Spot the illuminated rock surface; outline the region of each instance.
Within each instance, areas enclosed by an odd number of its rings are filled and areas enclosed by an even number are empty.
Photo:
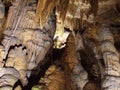
[[[120,0],[0,0],[0,90],[118,90],[120,87],[120,53],[120,17]]]

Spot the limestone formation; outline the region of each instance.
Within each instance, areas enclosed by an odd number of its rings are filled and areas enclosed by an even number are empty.
[[[102,85],[103,89],[104,90],[114,90],[112,89],[116,90],[120,89],[120,77],[119,79],[120,75],[120,67],[119,58],[119,54],[114,45],[114,40],[112,32],[110,30],[109,25],[105,24],[103,24],[101,29],[100,33],[99,37],[100,35],[101,45],[101,50],[103,54],[103,58],[105,63],[105,80],[104,80]]]
[[[120,56],[120,22],[120,0],[0,0],[0,90],[54,90],[118,90],[120,87],[120,62],[119,64]]]

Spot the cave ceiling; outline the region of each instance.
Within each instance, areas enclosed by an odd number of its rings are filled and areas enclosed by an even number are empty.
[[[40,27],[43,28],[45,23],[46,23],[47,19],[49,16],[51,12],[55,7],[56,11],[56,16],[57,20],[56,25],[57,25],[56,29],[56,33],[54,38],[55,40],[57,36],[57,43],[56,47],[61,48],[59,47],[62,41],[62,43],[64,43],[66,39],[69,34],[65,32],[64,28],[66,28],[70,30],[83,30],[83,28],[90,27],[96,25],[96,23],[100,25],[101,24],[105,22],[115,23],[120,21],[119,6],[119,0],[48,0],[38,0],[38,3],[36,13],[36,20],[37,24],[39,22]]]
[[[65,43],[67,38],[69,34],[69,32],[66,32],[65,29],[66,28],[70,30],[71,31],[76,30],[80,30],[78,31],[82,32],[84,28],[92,27],[99,24],[100,25],[105,22],[110,22],[108,23],[112,24],[116,23],[119,24],[120,20],[120,12],[119,14],[120,8],[120,1],[118,0],[38,0],[36,12],[36,16],[35,19],[36,23],[35,25],[39,27],[43,28],[49,17],[53,9],[55,9],[57,21],[56,23],[57,27],[56,28],[56,32],[54,38],[55,42],[56,40],[54,47],[57,48],[61,48],[65,46],[64,43]],[[4,2],[7,6],[12,5],[15,0],[3,0]],[[62,47],[61,45],[62,42]]]
[[[40,24],[41,28],[43,27],[45,23],[53,8],[56,7],[56,14],[58,18],[57,19],[58,22],[63,22],[64,27],[67,27],[71,29],[71,30],[76,29],[75,27],[76,25],[74,24],[78,24],[77,21],[77,20],[82,21],[87,21],[89,23],[99,22],[103,22],[109,19],[110,20],[116,19],[115,18],[116,14],[117,16],[119,15],[116,10],[116,4],[120,1],[114,0],[48,0],[50,1],[46,0],[39,0],[38,3],[36,14],[36,21],[38,22],[40,19]],[[72,25],[73,23],[71,22],[77,22],[75,23],[73,24],[75,25]]]

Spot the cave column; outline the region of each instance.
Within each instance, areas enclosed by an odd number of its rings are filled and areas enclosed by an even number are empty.
[[[120,90],[120,67],[119,58],[119,54],[116,49],[114,45],[114,41],[112,33],[110,30],[109,25],[103,24],[101,29],[99,33],[99,35],[101,43],[101,49],[103,56],[103,57],[105,64],[105,77],[102,83],[102,86],[103,90]]]
[[[22,85],[25,86],[28,84],[28,78],[33,74],[32,71],[34,69],[39,68],[40,65],[43,65],[44,59],[46,55],[49,51],[53,44],[53,37],[55,33],[56,25],[56,20],[55,11],[53,11],[42,29],[39,28],[41,27],[34,25],[36,24],[35,20],[36,14],[36,7],[37,3],[36,0],[15,0],[15,1],[12,6],[10,6],[8,13],[7,20],[5,26],[5,28],[2,34],[2,39],[0,42],[0,90],[14,90],[12,89],[16,86],[16,82],[19,80],[20,80]],[[2,14],[0,17],[0,21],[2,16]],[[2,6],[1,4],[0,8]]]

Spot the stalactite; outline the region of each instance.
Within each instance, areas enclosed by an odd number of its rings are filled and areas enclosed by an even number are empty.
[[[56,7],[59,15],[59,20],[63,21],[64,22],[67,11],[69,2],[69,0],[59,0],[59,1]]]
[[[39,21],[41,29],[43,28],[48,19],[48,18],[50,15],[52,11],[55,6],[56,2],[55,0],[38,0],[38,3],[36,13],[36,23],[38,23]]]
[[[56,11],[57,21],[56,34],[55,34],[58,38],[57,37],[57,42],[61,41],[59,40],[62,39],[62,37],[64,37],[65,30],[64,29],[64,21],[66,17],[67,10],[68,8],[69,0],[58,0],[58,2],[56,4]],[[59,49],[59,42],[57,46]]]
[[[103,58],[105,63],[105,78],[102,84],[102,89],[105,90],[119,90],[120,88],[120,69],[119,56],[118,52],[115,47],[114,44],[114,40],[112,32],[110,30],[109,25],[105,23],[106,24],[103,24],[100,32],[99,35],[101,42],[101,50],[103,54]]]

